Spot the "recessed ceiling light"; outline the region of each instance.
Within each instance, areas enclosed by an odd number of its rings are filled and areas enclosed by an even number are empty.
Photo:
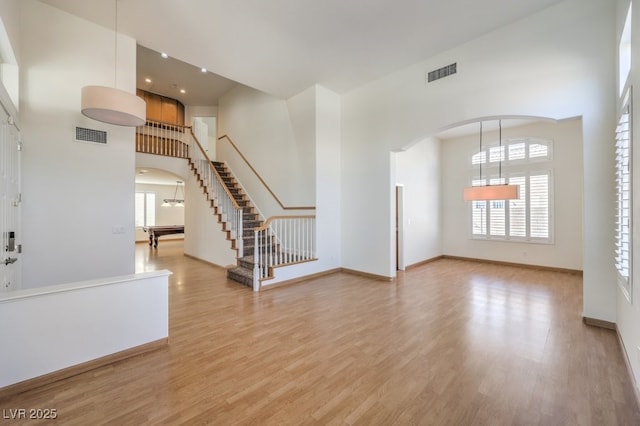
[[[168,58],[168,54],[167,54],[163,52],[161,53],[161,57],[165,59]]]
[[[201,67],[201,72],[204,73],[208,72],[207,71],[207,69],[203,67],[202,69]]]
[[[145,78],[145,82],[147,83],[151,83],[153,81],[149,78]]]
[[[184,89],[180,89],[180,93],[185,94],[186,92],[186,90]]]

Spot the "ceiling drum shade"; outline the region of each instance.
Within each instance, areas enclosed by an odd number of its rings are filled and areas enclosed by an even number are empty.
[[[501,200],[518,199],[519,197],[519,186],[515,185],[504,185],[499,185],[477,186],[464,188],[463,196],[465,201]]]
[[[116,88],[101,86],[84,86],[81,91],[81,111],[83,115],[101,122],[122,126],[129,126],[134,127],[144,125],[146,121],[146,105],[143,99],[131,93]]]
[[[118,68],[117,64],[118,42],[118,0],[114,0],[114,16],[115,20],[114,31],[114,87],[98,86],[84,86],[81,90],[81,110],[82,114],[90,118],[102,122],[122,126],[136,127],[146,124],[146,105],[144,100],[132,93],[117,89],[117,72]]]

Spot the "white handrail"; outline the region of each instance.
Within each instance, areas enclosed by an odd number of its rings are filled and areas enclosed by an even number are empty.
[[[187,158],[196,175],[203,187],[207,200],[211,201],[219,220],[224,223],[224,230],[229,232],[229,238],[235,240],[238,257],[254,254],[253,291],[259,291],[261,281],[272,277],[273,268],[316,260],[316,232],[315,215],[281,216],[272,216],[260,227],[254,230],[254,247],[244,247],[243,232],[243,224],[244,212],[227,186],[190,127],[181,126],[158,122],[147,121],[147,125],[138,128],[136,138],[136,151],[182,158]],[[314,209],[314,207],[282,207],[289,209]]]
[[[284,266],[314,260],[316,255],[315,215],[305,215],[303,216],[275,216],[268,219],[265,224],[254,231],[254,258],[253,291],[259,291],[261,281],[271,276],[271,269],[275,267]]]
[[[230,231],[229,238],[235,240],[239,258],[243,256],[243,208],[237,203],[200,143],[195,136],[190,127],[157,121],[147,120],[146,125],[136,128],[136,151],[138,152],[182,158],[188,159],[196,174],[201,181],[207,198],[212,204],[224,225],[226,231]]]
[[[225,230],[230,232],[230,236],[236,243],[236,248],[238,251],[238,257],[244,257],[243,238],[243,207],[238,204],[221,177],[203,148],[193,133],[189,130],[187,134],[191,164],[202,183],[208,200],[212,201],[220,220],[225,224]]]

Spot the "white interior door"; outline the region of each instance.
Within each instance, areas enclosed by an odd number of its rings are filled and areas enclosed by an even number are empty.
[[[2,254],[0,258],[0,292],[21,289],[21,250],[20,207],[21,203],[20,186],[20,135],[12,117],[8,115],[4,108],[0,107],[0,169],[0,233],[2,245],[0,247]]]

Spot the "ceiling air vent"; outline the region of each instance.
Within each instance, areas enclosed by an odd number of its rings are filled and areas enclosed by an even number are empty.
[[[75,127],[75,140],[79,142],[86,142],[99,144],[106,145],[107,141],[107,132],[105,131],[86,128],[80,127]]]
[[[432,71],[428,72],[427,80],[430,82],[443,78],[456,73],[457,71],[457,62],[452,64],[448,65]]]

